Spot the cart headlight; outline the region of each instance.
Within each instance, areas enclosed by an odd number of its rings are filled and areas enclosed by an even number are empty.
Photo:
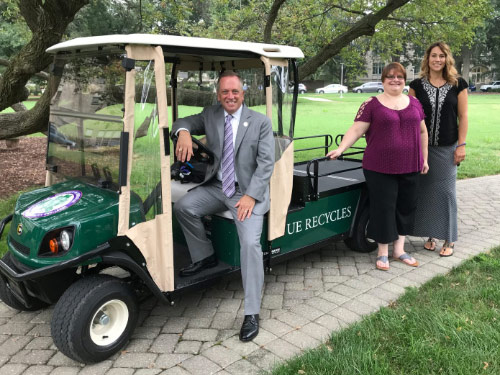
[[[74,228],[70,227],[71,228],[60,228],[50,232],[45,236],[40,246],[38,255],[46,257],[47,256],[58,256],[62,255],[68,251],[71,247],[73,242],[74,232]]]
[[[64,251],[68,251],[71,246],[71,237],[70,233],[66,230],[62,230],[60,236],[60,240],[62,248]]]

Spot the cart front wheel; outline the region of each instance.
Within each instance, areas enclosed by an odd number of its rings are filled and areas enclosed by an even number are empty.
[[[369,207],[365,206],[362,210],[353,233],[353,236],[345,240],[346,245],[351,249],[355,251],[366,253],[373,251],[377,248],[377,243],[371,239],[367,238],[366,233],[369,220]]]
[[[132,289],[122,280],[106,275],[94,275],[84,278],[72,285],[63,295],[56,305],[51,322],[52,336],[55,344],[62,353],[77,361],[86,363],[102,361],[120,350],[128,341],[137,323],[138,315],[138,308],[136,296]]]

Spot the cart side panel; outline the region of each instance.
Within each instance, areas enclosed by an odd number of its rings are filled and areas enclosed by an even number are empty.
[[[355,216],[356,209],[361,193],[361,188],[334,195],[327,196],[316,201],[307,202],[303,208],[290,210],[287,216],[285,235],[271,242],[271,255],[281,255],[316,244],[329,238],[348,233]],[[214,215],[207,225],[208,233],[212,241],[218,259],[232,266],[240,266],[240,247],[236,227],[233,220],[220,216]],[[267,234],[268,219],[266,215],[261,239],[261,243],[263,252],[267,251],[268,247]]]
[[[336,195],[327,196],[316,201],[306,202],[303,208],[289,213],[287,217],[286,232],[284,236],[273,241],[271,249],[272,255],[285,254],[300,248],[306,247],[334,236],[340,235],[348,232],[354,219],[355,212],[362,189],[356,189]]]
[[[208,235],[211,240],[218,259],[232,266],[240,266],[240,245],[236,227],[234,220],[224,217],[216,215],[213,215],[210,221],[207,222]],[[261,244],[263,253],[267,250],[267,237],[268,219],[267,215],[264,219],[261,237]]]

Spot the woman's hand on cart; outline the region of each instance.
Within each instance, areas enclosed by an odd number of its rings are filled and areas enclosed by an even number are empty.
[[[334,160],[341,156],[342,154],[342,150],[341,152],[339,148],[336,149],[331,151],[327,153],[326,157],[330,158],[330,159]]]

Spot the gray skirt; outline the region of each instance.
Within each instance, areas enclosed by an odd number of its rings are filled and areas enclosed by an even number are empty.
[[[457,218],[456,181],[457,167],[454,163],[454,153],[456,146],[429,146],[429,154],[428,158],[429,172],[425,175],[420,175],[417,209],[414,227],[411,235],[422,237],[432,237],[438,239],[454,242],[458,239]]]

